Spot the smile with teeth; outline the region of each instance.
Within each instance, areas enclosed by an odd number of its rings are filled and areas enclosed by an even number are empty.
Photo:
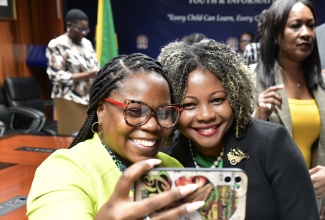
[[[132,139],[133,142],[139,145],[141,145],[149,147],[155,146],[153,145],[157,142],[156,141],[152,141],[137,139]]]
[[[216,127],[210,127],[212,128],[202,129],[196,129],[196,130],[201,132],[204,133],[209,133],[213,131]]]

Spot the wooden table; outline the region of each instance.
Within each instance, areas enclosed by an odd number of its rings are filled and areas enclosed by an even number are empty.
[[[8,200],[16,196],[27,196],[29,192],[36,168],[42,163],[42,161],[48,157],[52,151],[62,148],[67,148],[73,140],[73,137],[56,136],[46,136],[24,135],[16,135],[1,138],[0,141],[0,203]],[[26,213],[26,206],[23,206],[1,217],[0,220],[27,220]]]

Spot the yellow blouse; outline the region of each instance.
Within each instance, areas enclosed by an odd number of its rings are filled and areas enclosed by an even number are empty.
[[[320,128],[321,126],[319,110],[315,100],[314,99],[304,100],[292,99],[288,98],[290,113],[291,113],[292,125],[293,138],[295,142],[301,151],[309,169],[311,165],[311,149],[314,142],[319,138],[320,134]]]

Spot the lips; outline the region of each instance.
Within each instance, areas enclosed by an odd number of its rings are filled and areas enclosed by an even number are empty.
[[[312,46],[312,44],[308,42],[303,43],[299,44],[298,43],[298,47],[300,47],[302,49],[307,50],[311,50]]]
[[[199,134],[203,136],[212,136],[218,132],[218,129],[220,125],[216,126],[204,127],[197,128],[199,127],[193,128],[198,134]]]
[[[154,147],[154,145],[155,145],[157,141],[155,140],[153,140],[149,141],[151,140],[136,139],[131,139],[132,142],[138,145],[141,145],[147,147]]]

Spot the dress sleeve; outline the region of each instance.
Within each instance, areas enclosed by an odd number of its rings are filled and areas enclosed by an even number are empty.
[[[68,71],[67,62],[67,55],[66,50],[70,49],[63,45],[60,45],[58,41],[54,39],[50,41],[46,50],[47,64],[47,74],[53,85],[62,85],[71,86],[73,83],[72,77],[72,73]]]

